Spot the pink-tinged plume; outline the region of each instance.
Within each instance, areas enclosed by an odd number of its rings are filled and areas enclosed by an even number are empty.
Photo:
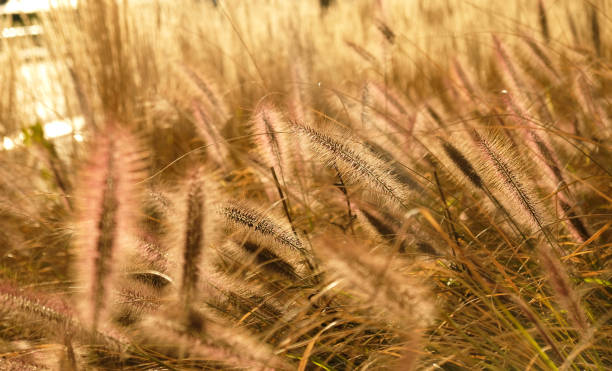
[[[77,240],[75,245],[77,252],[76,268],[83,291],[77,298],[82,320],[86,326],[95,331],[109,319],[116,293],[114,286],[117,274],[127,262],[123,258],[133,254],[128,253],[134,244],[130,241],[130,237],[136,235],[134,231],[138,209],[136,194],[137,181],[141,176],[144,166],[144,152],[140,150],[135,141],[127,131],[116,124],[111,123],[98,133],[90,149],[88,161],[81,172],[80,184],[77,193]]]

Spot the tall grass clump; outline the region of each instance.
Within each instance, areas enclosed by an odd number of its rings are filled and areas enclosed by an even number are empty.
[[[611,253],[612,157],[610,4],[605,1],[466,2],[381,0],[377,1],[148,1],[80,0],[77,8],[59,6],[21,23],[41,27],[41,35],[0,38],[0,273],[0,369],[249,370],[471,370],[604,370],[612,368]]]

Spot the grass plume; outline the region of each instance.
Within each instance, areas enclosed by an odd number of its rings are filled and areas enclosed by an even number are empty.
[[[353,180],[357,178],[361,178],[365,180],[369,189],[382,198],[389,200],[391,204],[396,204],[408,209],[407,191],[405,187],[397,180],[391,170],[387,167],[385,163],[367,151],[351,145],[348,140],[339,140],[334,138],[330,135],[306,125],[298,123],[293,123],[298,134],[307,137],[310,141],[312,145],[322,157],[324,163],[329,164],[336,164],[343,173],[344,177]]]
[[[603,0],[507,1],[384,0],[288,1],[144,1],[97,0],[43,12],[0,17],[0,273],[0,369],[248,370],[482,370],[612,370],[612,333],[610,328],[612,149],[610,35],[608,28],[612,3]]]
[[[78,199],[78,239],[76,244],[79,254],[76,268],[80,273],[81,281],[84,287],[84,293],[78,301],[82,312],[83,319],[95,332],[102,323],[109,321],[111,308],[110,303],[114,300],[116,279],[122,265],[132,249],[129,238],[135,227],[133,218],[137,213],[137,199],[136,182],[140,176],[143,164],[143,154],[130,134],[116,124],[110,123],[100,134],[89,155],[89,162],[83,171],[83,182],[80,186]]]

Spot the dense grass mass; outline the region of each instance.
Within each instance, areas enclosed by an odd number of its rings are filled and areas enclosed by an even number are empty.
[[[286,370],[481,370],[612,370],[612,33],[612,3],[603,0],[475,1],[365,0],[152,1],[84,0],[77,9],[58,9],[26,21],[41,24],[43,35],[0,40],[0,230],[0,370],[75,370],[98,369],[153,370],[229,369]],[[66,120],[74,125],[70,134],[51,139],[49,121]]]

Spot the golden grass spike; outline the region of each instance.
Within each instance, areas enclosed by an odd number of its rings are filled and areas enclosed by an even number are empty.
[[[293,125],[299,135],[307,137],[316,151],[322,158],[324,163],[328,165],[336,164],[347,179],[361,179],[371,191],[382,198],[389,204],[408,209],[408,192],[406,187],[398,181],[391,169],[387,167],[385,163],[375,156],[371,152],[353,145],[347,140],[334,139],[331,135],[304,124],[294,122]]]
[[[127,131],[116,124],[110,122],[98,135],[89,155],[89,161],[82,172],[82,181],[77,191],[77,240],[75,244],[78,254],[78,258],[74,268],[78,271],[84,292],[78,298],[83,321],[95,332],[101,324],[109,322],[117,277],[134,249],[130,239],[135,233],[135,217],[138,213],[139,204],[138,199],[137,181],[141,178],[144,165],[144,152],[140,150],[137,143]]]

